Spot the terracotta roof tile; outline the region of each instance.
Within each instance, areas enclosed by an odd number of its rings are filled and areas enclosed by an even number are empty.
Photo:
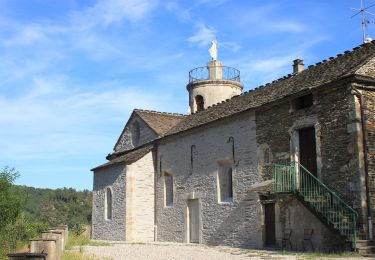
[[[159,136],[163,136],[173,127],[186,117],[185,115],[174,113],[168,113],[155,111],[136,109],[133,111],[140,116]]]
[[[124,153],[120,156],[108,162],[94,168],[90,170],[92,171],[96,171],[96,170],[105,168],[113,165],[120,164],[124,164],[128,165],[133,163],[137,161],[143,157],[152,150],[153,146],[154,145],[148,145],[136,149],[130,150]]]

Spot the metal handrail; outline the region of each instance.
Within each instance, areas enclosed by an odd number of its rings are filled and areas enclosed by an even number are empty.
[[[192,69],[189,73],[189,83],[195,82],[197,81],[208,80],[213,79],[210,77],[210,73],[209,68],[212,69],[218,69],[222,71],[220,80],[227,80],[240,82],[240,71],[234,68],[225,66],[206,66],[204,67],[198,67],[194,69]]]
[[[316,177],[303,166],[297,162],[292,162],[287,164],[274,164],[273,167],[274,188],[276,193],[280,193],[291,192],[302,196],[305,202],[306,202],[326,219],[327,223],[331,224],[334,228],[339,230],[341,234],[347,236],[348,239],[353,242],[354,249],[356,245],[356,224],[358,217],[358,213],[346,203],[333,191],[329,188],[320,180]]]
[[[340,202],[343,204],[355,214],[358,216],[358,213],[350,206],[344,201],[333,191],[324,184],[324,183],[311,173],[302,165],[296,162],[294,163],[299,164],[299,167],[305,171],[308,174],[316,181],[321,185],[330,192],[331,192],[334,197]]]

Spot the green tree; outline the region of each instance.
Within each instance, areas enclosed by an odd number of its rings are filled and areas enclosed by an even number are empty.
[[[17,218],[16,220],[7,225],[4,234],[6,234],[6,242],[5,246],[8,251],[13,251],[19,247],[22,246],[31,239],[37,236],[43,231],[48,229],[48,225],[45,223],[33,220],[27,216],[22,212]]]
[[[21,203],[22,201],[20,197],[16,195],[12,187],[16,178],[19,177],[19,173],[13,168],[5,167],[0,172],[0,259],[4,257],[4,253],[9,251],[13,249],[12,245],[9,238],[11,234],[9,232],[9,227],[14,224],[20,214],[21,210]]]
[[[16,178],[19,177],[19,173],[13,168],[5,167],[0,172],[0,213],[1,211],[0,218],[0,234],[3,232],[7,225],[11,223],[16,220],[21,211],[21,205],[22,199],[13,191],[12,186]]]

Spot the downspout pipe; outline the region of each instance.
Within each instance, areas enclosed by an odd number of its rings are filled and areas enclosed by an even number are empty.
[[[368,152],[366,134],[367,133],[366,128],[366,120],[364,110],[364,100],[363,96],[360,91],[358,91],[355,87],[351,86],[352,90],[356,93],[354,95],[358,97],[360,105],[361,121],[362,133],[363,151],[364,155],[365,177],[366,194],[367,214],[368,227],[367,230],[367,239],[369,240],[373,240],[373,235],[371,207],[370,197],[369,186],[368,165]]]
[[[156,219],[157,217],[157,209],[156,200],[155,198],[157,193],[156,187],[157,187],[158,169],[158,150],[159,148],[157,143],[156,145],[155,143],[153,152],[154,160],[154,241],[155,243],[158,239],[157,236],[158,228]]]

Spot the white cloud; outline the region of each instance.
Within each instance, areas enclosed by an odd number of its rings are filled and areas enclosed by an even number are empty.
[[[299,44],[291,45],[287,42],[281,43],[275,43],[266,48],[265,48],[260,51],[243,53],[242,57],[234,59],[228,61],[228,63],[241,70],[241,79],[247,88],[253,88],[262,84],[268,83],[285,75],[292,73],[292,63],[294,59],[299,58],[305,60],[306,65],[313,62],[315,58],[313,54],[311,53],[310,48],[320,43],[329,39],[327,36],[322,35],[311,39],[304,39],[299,41]]]
[[[230,0],[198,0],[193,6],[193,8],[197,8],[203,5],[207,5],[214,6],[214,7],[219,6],[227,2],[232,1]]]
[[[216,33],[217,33],[215,29],[209,27],[202,23],[198,23],[196,26],[197,30],[194,35],[193,35],[187,39],[188,41],[192,43],[197,44],[200,46],[204,46],[209,44],[210,42],[216,38]]]
[[[164,1],[163,4],[164,8],[168,11],[171,12],[175,12],[180,10],[180,8],[177,2],[171,1]]]
[[[240,10],[232,16],[233,25],[243,29],[245,33],[249,32],[253,34],[259,34],[282,33],[301,33],[306,31],[307,27],[306,23],[295,20],[294,17],[283,17],[283,15],[280,15],[280,11],[281,7],[279,3],[271,3],[273,4],[266,3],[266,4],[248,9]],[[297,15],[296,18],[300,18]],[[236,21],[242,21],[239,23]]]
[[[86,154],[88,148],[101,153],[110,152],[113,140],[117,137],[101,131],[108,127],[121,129],[134,107],[138,107],[146,109],[168,109],[173,100],[172,95],[158,95],[157,90],[145,92],[136,86],[125,86],[120,82],[104,82],[98,83],[87,90],[73,82],[63,75],[56,75],[48,78],[35,77],[29,91],[20,96],[12,98],[0,95],[0,136],[7,137],[0,140],[0,156],[3,160],[15,158],[22,159],[62,158],[67,159]]]
[[[112,24],[121,22],[124,20],[135,22],[139,21],[143,19],[155,8],[157,4],[157,0],[100,0],[92,7],[87,9],[83,12],[76,13],[73,17],[75,22],[84,27],[89,27],[98,25],[103,26],[108,26]]]
[[[0,42],[0,46],[14,52],[9,62],[14,63],[18,53],[17,48],[29,47],[34,48],[32,55],[36,52],[43,57],[47,57],[47,54],[59,54],[59,56],[76,51],[83,51],[91,60],[98,61],[108,59],[121,58],[124,47],[118,40],[121,35],[110,35],[106,34],[109,26],[119,26],[124,34],[131,29],[125,22],[135,25],[147,18],[157,5],[157,0],[99,0],[91,7],[72,12],[64,17],[63,19],[51,20],[46,19],[33,21],[32,23],[21,23],[17,21],[5,19],[0,25],[0,29],[6,32],[6,37],[1,37]],[[35,62],[40,65],[43,60],[38,57]],[[23,57],[28,56],[23,52],[28,49],[20,49]],[[49,62],[56,57],[51,57],[51,59],[46,59],[45,62]],[[18,64],[13,64],[17,67],[25,67]],[[7,60],[1,57],[2,61]],[[8,74],[15,74],[11,72]]]
[[[236,52],[240,50],[241,48],[241,47],[238,43],[226,41],[223,42],[219,41],[219,48],[222,47],[229,49],[233,52]]]
[[[302,32],[306,30],[306,26],[304,24],[296,22],[290,21],[279,21],[277,22],[271,22],[265,23],[265,27],[269,30],[267,31],[287,32],[292,33],[298,33]]]
[[[255,56],[251,59],[241,60],[243,61],[237,60],[236,63],[241,72],[241,79],[245,84],[248,88],[253,88],[261,84],[267,83],[291,72],[291,65],[292,61],[296,56],[290,52],[289,54],[264,57]]]
[[[1,22],[1,26],[10,33],[9,37],[1,39],[1,43],[5,46],[24,45],[29,45],[35,43],[48,41],[53,37],[63,36],[86,37],[88,32],[93,32],[106,27],[128,21],[134,23],[139,22],[147,18],[157,5],[157,0],[98,0],[92,7],[88,7],[82,10],[78,10],[71,13],[61,20],[46,20],[34,21],[31,23],[18,23],[14,21],[5,19]]]
[[[162,1],[163,5],[166,10],[172,13],[184,21],[188,21],[193,22],[194,20],[194,14],[193,16],[194,10],[201,8],[204,5],[211,7],[217,7],[231,0],[197,0],[199,1],[194,1],[188,2],[188,7],[186,8],[182,7],[181,1]]]
[[[17,34],[15,34],[13,38],[8,38],[2,39],[2,44],[6,47],[11,47],[15,45],[21,45],[21,46],[33,44],[33,43],[47,40],[47,38],[43,31],[38,25],[30,24],[32,25],[28,25],[20,26],[17,28],[13,24],[14,28],[12,29],[17,30]]]

